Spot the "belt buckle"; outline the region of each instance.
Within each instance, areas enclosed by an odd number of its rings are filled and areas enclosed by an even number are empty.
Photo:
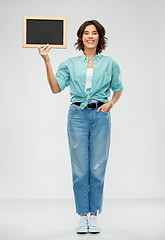
[[[85,107],[88,109],[92,109],[92,107],[89,107],[87,106],[92,104],[89,104]]]
[[[88,109],[92,109],[90,106],[89,108],[87,104],[86,108]]]

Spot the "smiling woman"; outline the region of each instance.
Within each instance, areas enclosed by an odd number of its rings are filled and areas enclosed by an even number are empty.
[[[79,224],[76,230],[79,233],[100,233],[100,228],[97,223],[97,213],[102,213],[103,194],[104,182],[106,167],[109,155],[109,151],[111,130],[111,119],[110,110],[120,97],[123,90],[120,67],[110,56],[104,56],[100,54],[106,47],[105,29],[97,20],[91,20],[83,23],[77,32],[78,39],[76,43],[77,49],[84,51],[81,56],[69,58],[60,64],[55,77],[52,70],[48,53],[51,48],[49,45],[40,47],[39,52],[45,61],[48,80],[53,93],[57,93],[62,91],[68,86],[70,86],[71,102],[68,113],[67,131],[68,135],[68,139],[71,161],[73,186],[75,201],[76,211],[80,216]],[[110,90],[113,90],[113,96],[109,102]]]
[[[77,32],[78,39],[76,43],[75,42],[75,46],[77,45],[76,49],[84,51],[84,43],[83,39],[85,39],[85,36],[89,36],[89,35],[92,30],[92,34],[93,38],[95,36],[99,37],[98,43],[96,51],[96,53],[100,53],[106,48],[107,44],[107,38],[105,36],[105,29],[98,21],[94,20],[90,21],[86,21],[82,24]]]
[[[83,44],[85,48],[90,48],[88,49],[96,48],[97,50],[97,46],[99,41],[99,35],[95,26],[94,25],[90,25],[86,27],[83,33],[82,40],[83,40]]]

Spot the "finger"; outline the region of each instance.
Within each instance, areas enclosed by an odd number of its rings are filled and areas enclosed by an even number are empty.
[[[44,45],[43,45],[39,47],[38,48],[39,54],[41,54],[41,52],[43,49]]]
[[[44,47],[48,48],[50,46],[49,43]]]
[[[40,56],[41,55],[45,55],[50,51],[51,47],[52,46],[47,45],[45,46],[41,46],[39,49]]]
[[[43,48],[45,45],[43,45],[39,47],[39,49]]]
[[[102,108],[102,106],[98,108],[97,111],[98,113]]]
[[[101,111],[106,112],[106,113],[110,111],[108,110],[110,109],[104,108],[103,107]]]
[[[47,45],[43,47],[42,50],[45,51],[47,49]]]
[[[39,50],[43,48],[45,46],[43,45],[37,48],[39,49]]]
[[[104,111],[106,109],[105,105],[102,105],[100,108],[101,111]]]
[[[43,46],[43,50],[46,50],[49,46],[49,44]]]
[[[53,47],[50,46],[48,46],[45,51],[49,50]]]
[[[41,51],[41,47],[38,47],[39,54]]]
[[[48,48],[43,52],[46,54],[48,54],[50,52],[51,48],[50,46],[49,48]]]

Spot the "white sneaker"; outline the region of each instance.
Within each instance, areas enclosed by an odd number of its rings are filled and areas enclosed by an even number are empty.
[[[88,226],[89,228],[89,233],[100,233],[101,230],[99,226],[98,225],[97,220],[97,216],[93,215],[90,215],[89,220]]]
[[[76,232],[79,233],[88,233],[88,217],[86,216],[80,216],[80,218],[78,226],[76,229]]]

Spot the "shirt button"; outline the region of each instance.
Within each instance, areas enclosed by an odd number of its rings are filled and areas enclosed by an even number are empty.
[[[85,74],[85,71],[84,72]]]
[[[83,83],[82,83],[83,85],[85,84]]]

